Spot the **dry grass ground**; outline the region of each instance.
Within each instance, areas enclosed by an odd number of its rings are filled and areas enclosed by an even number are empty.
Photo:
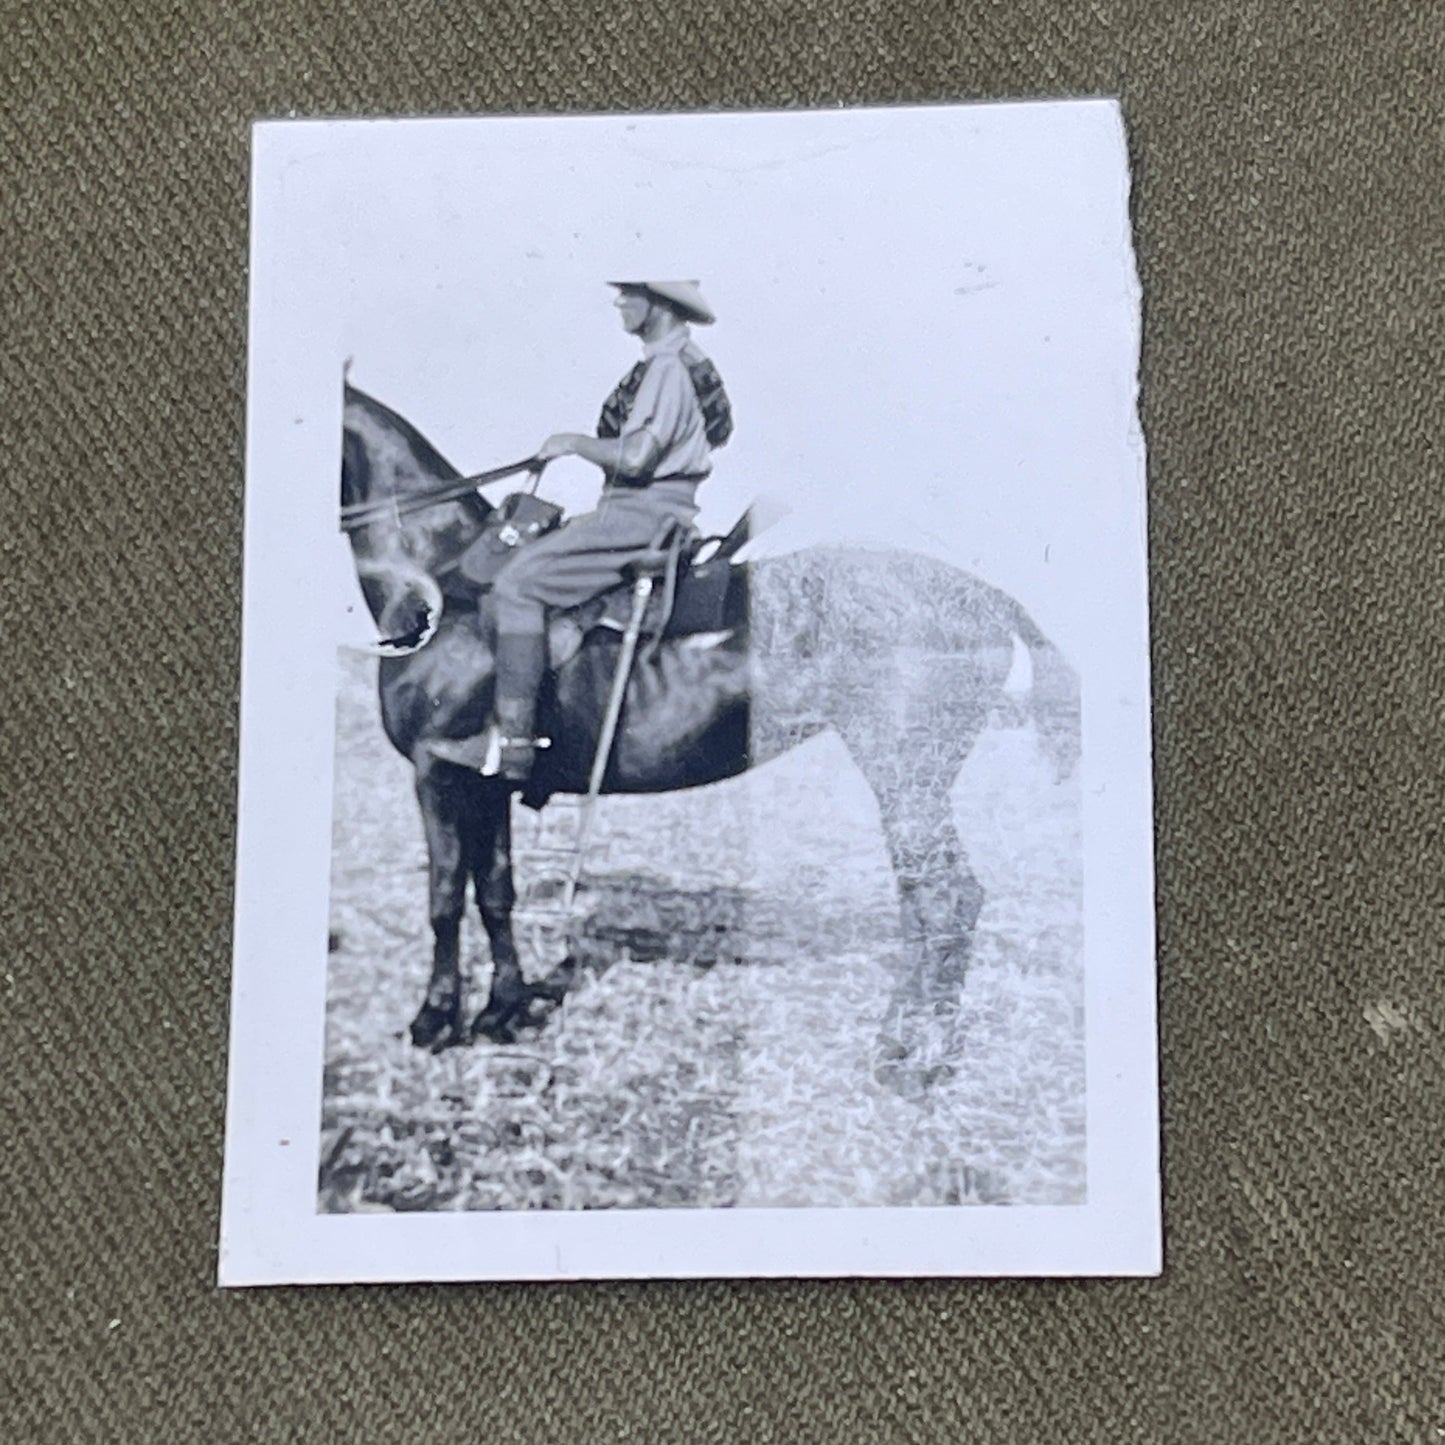
[[[1077,782],[1053,785],[1029,727],[988,733],[954,789],[958,823],[988,897],[954,1039],[956,1073],[918,1102],[899,1098],[874,1081],[873,1045],[900,948],[893,885],[871,794],[835,738],[821,737],[749,776],[687,795],[602,799],[584,894],[577,987],[540,1031],[513,1047],[484,1044],[430,1056],[402,1039],[425,985],[429,963],[425,855],[408,766],[390,750],[378,725],[372,662],[346,656],[339,693],[332,912],[320,1198],[324,1210],[1080,1202],[1085,1193],[1081,847]],[[473,912],[463,938],[478,1006],[486,984],[486,941]],[[527,882],[526,846],[546,820],[517,809],[518,885]]]

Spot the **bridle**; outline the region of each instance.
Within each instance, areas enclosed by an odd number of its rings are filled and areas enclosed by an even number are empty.
[[[342,531],[350,532],[378,521],[401,518],[449,502],[463,499],[481,487],[529,471],[533,476],[527,491],[535,493],[543,470],[547,463],[533,456],[523,461],[452,481],[439,487],[401,497],[390,496],[343,505],[340,510],[340,526]]]

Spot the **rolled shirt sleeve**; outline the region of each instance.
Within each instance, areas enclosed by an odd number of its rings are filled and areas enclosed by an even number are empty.
[[[686,364],[676,354],[661,354],[650,361],[621,432],[622,439],[646,431],[658,446],[658,456],[649,474],[660,477],[678,473],[698,473],[708,471],[710,450],[706,441],[704,420]]]
[[[695,406],[691,381],[683,364],[674,356],[657,356],[648,366],[622,431],[623,437],[647,429],[664,450],[683,429],[689,403]]]

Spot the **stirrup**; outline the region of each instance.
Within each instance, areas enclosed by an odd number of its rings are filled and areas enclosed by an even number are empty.
[[[550,746],[550,739],[523,735],[513,737],[501,734],[497,729],[491,729],[486,762],[481,771],[484,776],[500,776],[510,781],[526,783],[530,778],[538,750]]]
[[[493,723],[479,734],[459,740],[431,739],[428,745],[434,756],[487,777],[502,776],[514,781],[527,781],[537,748],[550,746],[550,739],[504,735]]]

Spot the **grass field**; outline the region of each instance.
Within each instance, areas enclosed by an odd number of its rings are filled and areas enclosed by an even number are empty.
[[[684,795],[602,799],[589,861],[577,987],[537,1034],[514,1046],[483,1044],[430,1056],[403,1039],[429,972],[425,850],[409,770],[379,730],[373,660],[343,654],[339,707],[320,1205],[324,1210],[1079,1203],[1085,1197],[1081,849],[1077,779],[1054,785],[1028,726],[986,733],[953,793],[959,827],[987,896],[957,1029],[956,1075],[912,1102],[875,1083],[873,1046],[900,949],[894,892],[872,795],[835,737],[820,737],[748,776]],[[473,910],[462,939],[477,1007],[486,991],[486,940]],[[518,886],[528,880],[526,847],[547,820],[517,808]],[[543,974],[555,959],[535,958],[528,970]]]

